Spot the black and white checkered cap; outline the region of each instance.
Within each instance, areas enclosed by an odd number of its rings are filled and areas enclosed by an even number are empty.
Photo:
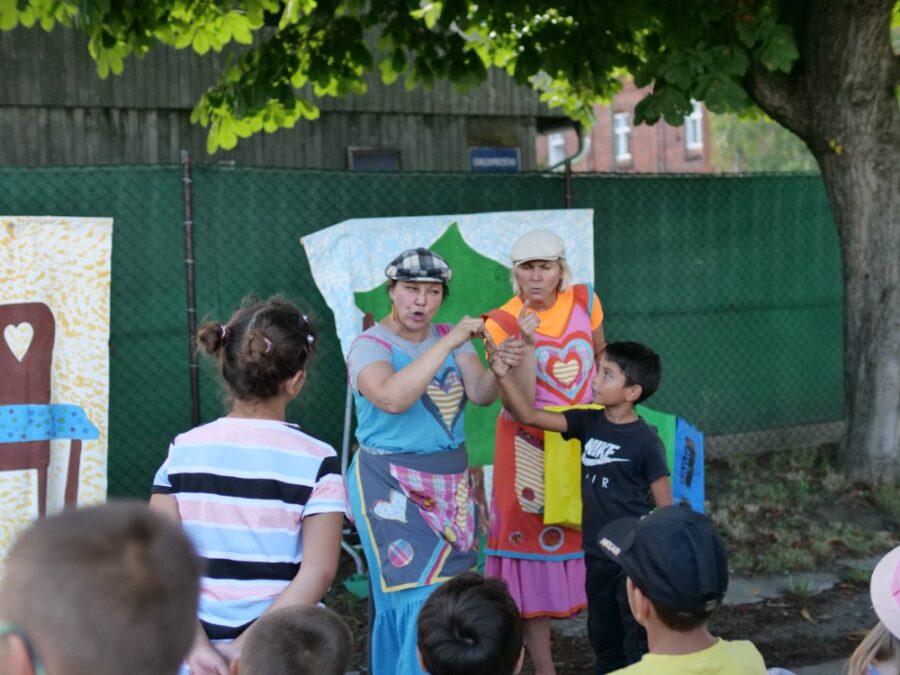
[[[419,248],[406,250],[389,263],[385,270],[385,274],[388,279],[418,282],[433,282],[448,283],[452,277],[452,271],[446,261],[439,255],[425,248]]]

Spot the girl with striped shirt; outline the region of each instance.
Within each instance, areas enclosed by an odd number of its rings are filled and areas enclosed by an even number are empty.
[[[277,297],[264,302],[246,301],[226,324],[206,323],[198,331],[198,344],[207,354],[215,356],[231,399],[230,412],[224,417],[177,436],[155,478],[150,506],[179,520],[207,565],[202,581],[197,631],[187,664],[194,675],[228,675],[230,663],[238,657],[249,626],[264,613],[282,607],[320,603],[333,580],[338,566],[345,497],[338,456],[334,449],[284,420],[286,407],[301,391],[317,338],[307,318],[292,305]]]

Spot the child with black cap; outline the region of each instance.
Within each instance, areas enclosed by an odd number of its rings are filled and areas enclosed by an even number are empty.
[[[727,557],[724,546],[711,521],[703,515],[682,506],[666,506],[641,519],[626,518],[613,522],[600,531],[599,546],[609,558],[619,564],[627,575],[628,602],[637,621],[648,630],[649,651],[640,662],[614,672],[619,675],[682,673],[701,675],[724,673],[731,675],[762,675],[767,673],[762,657],[751,641],[729,641],[712,636],[707,627],[709,618],[722,602],[728,587]]]

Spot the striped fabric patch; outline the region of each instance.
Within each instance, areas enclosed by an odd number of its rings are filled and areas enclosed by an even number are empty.
[[[452,427],[459,410],[464,394],[464,388],[461,382],[455,376],[442,387],[434,384],[428,384],[426,391],[427,395],[434,403],[440,413],[445,425],[448,429]]]
[[[581,365],[579,361],[572,359],[565,362],[557,361],[553,364],[552,373],[554,378],[566,386],[570,386],[576,379],[581,369]]]
[[[543,468],[544,458],[543,448],[538,444],[538,440],[524,430],[517,429],[514,443],[515,449],[515,485],[516,493],[521,509],[527,513],[542,513],[544,506],[544,472]]]

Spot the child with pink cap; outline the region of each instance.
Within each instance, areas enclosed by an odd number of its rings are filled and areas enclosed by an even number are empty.
[[[900,675],[900,545],[882,558],[874,570],[870,584],[870,591],[873,607],[879,622],[869,633],[855,651],[848,662],[846,672],[850,675]]]

